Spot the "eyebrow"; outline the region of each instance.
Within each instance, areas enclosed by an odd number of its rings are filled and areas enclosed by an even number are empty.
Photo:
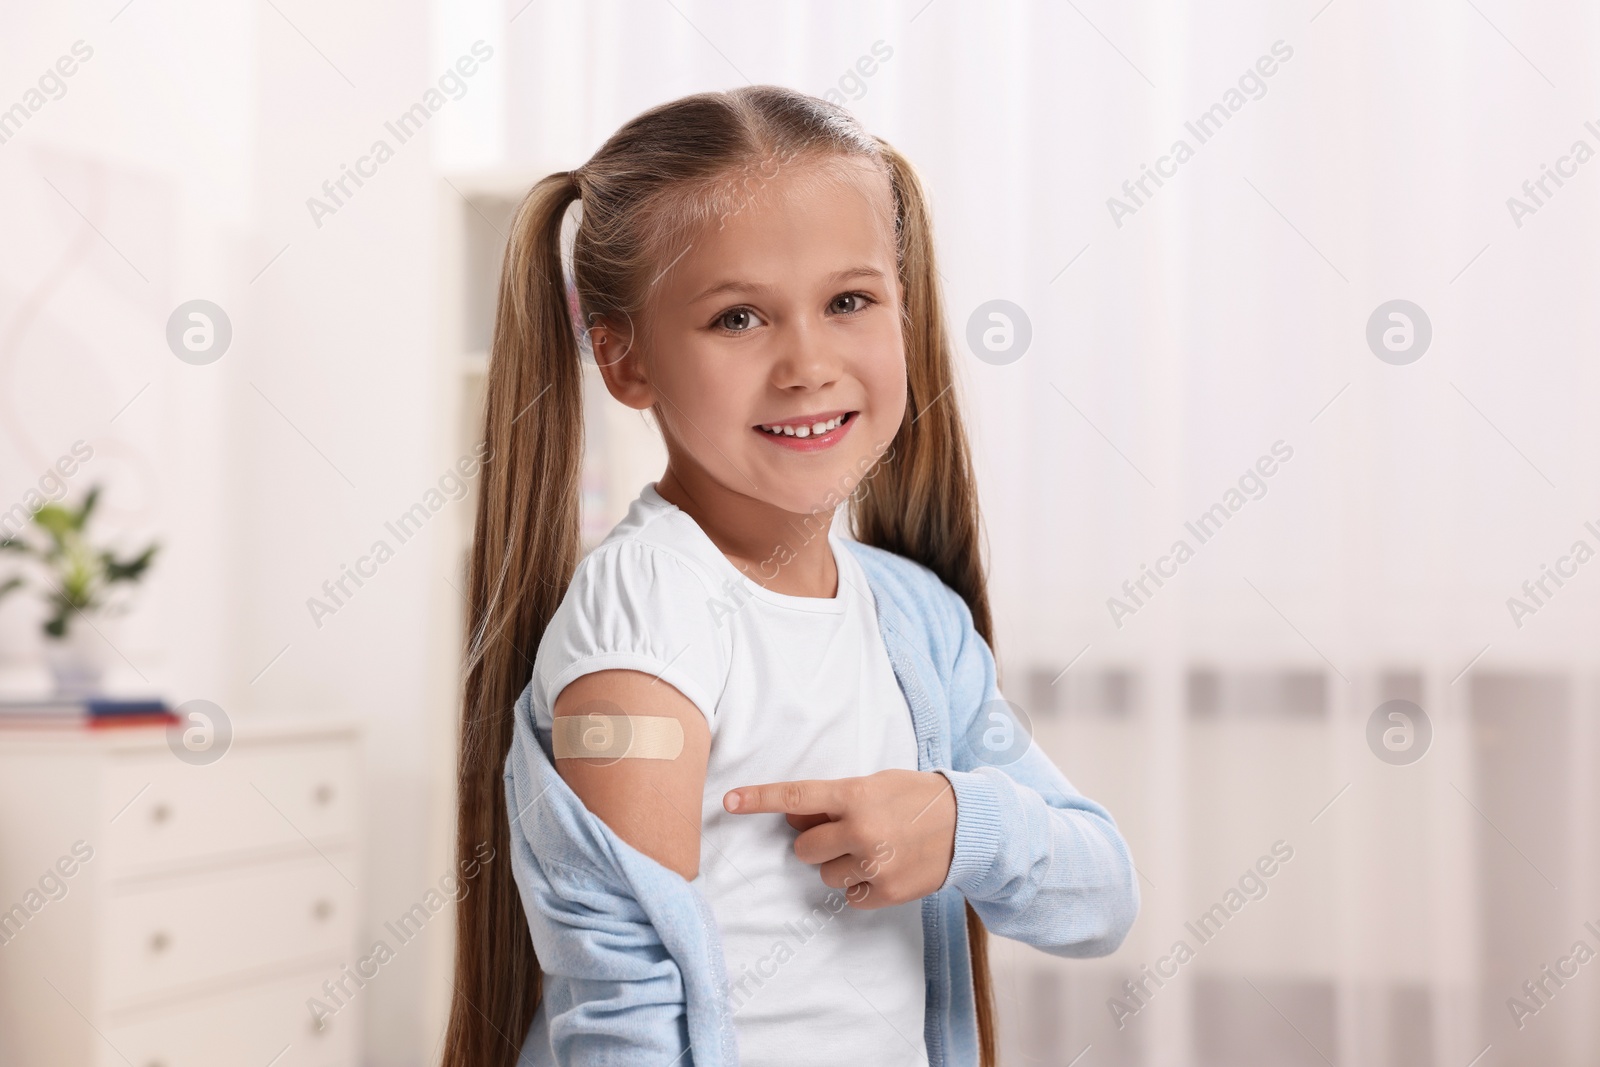
[[[724,293],[768,293],[772,287],[762,283],[733,279],[729,279],[713,285],[692,298],[689,303],[693,304]],[[843,269],[828,276],[825,280],[830,283],[836,283],[856,278],[871,278],[881,280],[885,277],[880,269],[862,265]]]

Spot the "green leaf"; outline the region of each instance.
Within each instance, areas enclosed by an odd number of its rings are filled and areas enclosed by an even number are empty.
[[[60,598],[55,598],[57,603],[57,609],[50,619],[43,624],[43,631],[48,635],[55,638],[62,638],[66,636],[67,630],[67,623],[72,610],[70,606],[60,602]]]
[[[119,562],[109,550],[101,554],[107,584],[119,582],[137,581],[148,568],[154,555],[159,548],[159,544],[153,543],[138,556]]]
[[[3,600],[10,593],[23,586],[23,579],[19,576],[13,576],[0,583],[0,600]]]
[[[69,534],[79,528],[76,514],[56,503],[47,503],[34,512],[32,519],[34,524],[49,533],[53,541],[58,545],[62,544]]]
[[[101,487],[98,483],[89,489],[83,502],[76,513],[74,528],[80,532],[85,529],[87,522],[95,508],[101,492]]]

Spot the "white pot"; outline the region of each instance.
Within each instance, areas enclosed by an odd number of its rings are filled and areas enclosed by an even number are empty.
[[[86,697],[99,695],[113,651],[106,639],[80,615],[71,619],[66,637],[59,639],[46,637],[45,656],[58,695],[64,697]]]

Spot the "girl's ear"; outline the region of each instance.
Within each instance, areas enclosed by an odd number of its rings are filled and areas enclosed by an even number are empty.
[[[588,335],[595,362],[611,395],[630,408],[646,410],[657,401],[654,390],[649,382],[639,348],[635,345],[631,321],[613,322],[602,316],[594,316]]]

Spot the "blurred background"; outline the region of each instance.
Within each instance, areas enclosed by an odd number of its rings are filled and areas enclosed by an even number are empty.
[[[112,1],[5,7],[0,56],[0,520],[16,535],[43,502],[76,508],[97,484],[96,537],[125,559],[158,542],[151,566],[65,636],[113,694],[200,708],[233,751],[215,763],[147,728],[0,731],[0,946],[0,1064],[433,1064],[450,987],[450,906],[476,875],[450,847],[457,648],[484,362],[500,252],[515,201],[543,173],[576,166],[631,115],[687,92],[778,82],[841,102],[915,161],[929,190],[986,518],[1002,687],[1075,786],[1112,809],[1140,866],[1143,911],[1113,957],[1073,962],[993,939],[1004,1064],[1144,1067],[1581,1065],[1600,1061],[1600,686],[1594,637],[1600,617],[1600,363],[1596,359],[1599,20],[1590,6],[1463,0],[1148,3],[934,0],[745,5],[705,0],[353,4]],[[597,541],[664,462],[655,430],[590,382],[584,526]],[[65,643],[45,633],[51,588],[42,578],[0,602],[0,687],[18,702],[52,691]]]

